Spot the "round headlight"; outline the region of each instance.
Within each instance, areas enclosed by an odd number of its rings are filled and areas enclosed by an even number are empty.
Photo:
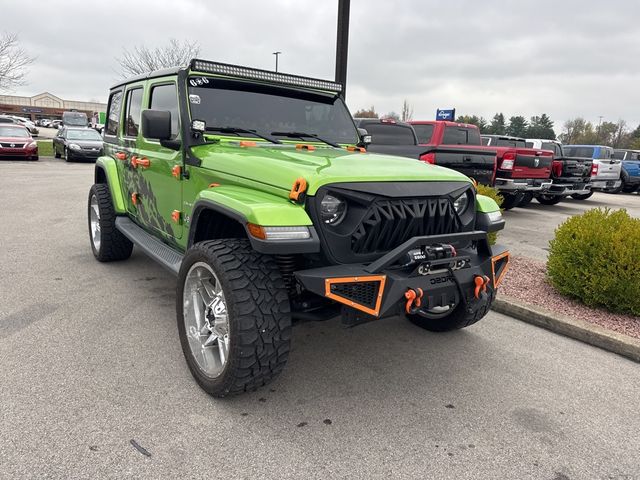
[[[456,211],[457,214],[460,215],[464,213],[468,206],[469,202],[469,198],[466,192],[465,192],[454,201],[454,207]]]
[[[320,206],[320,215],[323,222],[327,224],[335,225],[342,221],[345,216],[347,207],[345,201],[327,193],[322,200]]]

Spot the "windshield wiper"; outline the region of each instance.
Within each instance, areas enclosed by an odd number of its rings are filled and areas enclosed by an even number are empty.
[[[320,137],[316,134],[312,134],[303,132],[295,131],[289,132],[271,132],[271,135],[278,136],[283,136],[293,138],[302,138],[300,139],[308,138],[312,138],[336,148],[342,148],[338,144]]]
[[[268,141],[275,144],[281,144],[282,142],[274,138],[267,135],[261,134],[253,130],[246,129],[238,127],[213,127],[207,126],[204,131],[213,131],[223,133],[243,133],[253,135],[257,137]]]

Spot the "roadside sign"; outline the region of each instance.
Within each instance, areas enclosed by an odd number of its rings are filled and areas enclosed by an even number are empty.
[[[449,121],[454,121],[455,119],[455,108],[451,109],[437,109],[436,118],[436,120]]]

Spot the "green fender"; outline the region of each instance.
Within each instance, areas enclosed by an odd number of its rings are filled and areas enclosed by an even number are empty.
[[[193,207],[193,214],[198,208],[208,206],[250,223],[263,226],[311,226],[312,222],[302,205],[296,204],[280,196],[276,196],[268,193],[254,190],[239,186],[218,186],[201,191],[196,198]]]
[[[476,211],[483,213],[488,213],[500,210],[500,209],[496,202],[492,198],[479,194],[476,197]]]
[[[100,178],[98,170],[101,170],[109,187],[115,211],[119,214],[126,214],[126,207],[122,191],[118,174],[116,161],[111,157],[104,156],[98,158],[95,165],[95,182],[98,183]]]

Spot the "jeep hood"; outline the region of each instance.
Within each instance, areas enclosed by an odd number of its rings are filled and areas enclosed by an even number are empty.
[[[234,145],[203,145],[192,147],[191,153],[202,162],[201,167],[214,171],[222,176],[238,177],[283,189],[283,193],[288,192],[296,180],[301,177],[305,179],[308,185],[307,193],[312,196],[321,187],[327,184],[347,182],[404,181],[447,181],[470,182],[467,176],[450,169],[407,158],[387,155],[351,152],[344,149],[317,147],[313,150],[301,150],[290,144],[246,147],[239,147],[237,141]]]

